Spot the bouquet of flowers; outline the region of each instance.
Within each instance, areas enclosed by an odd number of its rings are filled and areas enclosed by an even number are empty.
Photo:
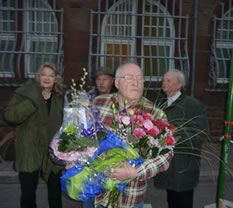
[[[84,91],[77,92],[75,88],[75,84],[73,80],[72,89],[65,94],[64,111],[64,116],[62,125],[59,130],[54,137],[50,144],[49,149],[50,155],[55,162],[59,164],[65,165],[70,164],[75,164],[78,162],[85,162],[91,157],[92,157],[98,148],[99,144],[97,137],[101,135],[102,124],[99,121],[99,113],[98,109],[91,105],[90,100],[90,96]]]
[[[114,169],[120,167],[126,162],[133,166],[137,166],[143,163],[143,158],[154,158],[161,154],[164,154],[174,148],[175,144],[175,139],[172,133],[175,131],[175,127],[169,124],[166,120],[163,112],[157,109],[156,118],[153,118],[151,113],[147,112],[136,111],[132,109],[126,109],[125,113],[117,113],[114,105],[112,106],[113,118],[112,131],[108,131],[105,139],[101,140],[99,148],[91,159],[86,164],[78,164],[67,171],[61,178],[62,189],[67,195],[73,199],[84,201],[105,192],[110,192],[109,197],[108,205],[114,206],[118,199],[120,192],[123,192],[125,187],[130,181],[113,181],[111,178],[111,174]]]
[[[76,200],[80,200],[84,201],[88,199],[96,196],[102,193],[113,190],[116,187],[119,191],[123,192],[125,187],[129,181],[111,180],[110,176],[114,168],[119,167],[125,162],[128,162],[130,165],[135,166],[140,165],[143,161],[137,152],[130,146],[115,135],[111,131],[107,131],[106,138],[100,141],[100,145],[97,151],[93,157],[86,163],[78,164],[73,167],[64,173],[64,174],[61,178],[61,183],[62,191],[66,193],[69,197]]]
[[[144,158],[156,158],[159,154],[164,154],[170,151],[174,148],[176,142],[175,138],[173,134],[176,129],[176,127],[170,124],[163,118],[164,114],[162,111],[158,113],[159,115],[154,119],[151,113],[147,112],[143,112],[135,111],[129,108],[122,114],[116,114],[113,124],[113,132],[139,152],[140,155]],[[113,105],[113,113],[114,111],[114,107]]]

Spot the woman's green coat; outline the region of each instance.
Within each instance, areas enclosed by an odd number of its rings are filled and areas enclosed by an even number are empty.
[[[48,115],[48,109],[41,92],[41,90],[36,81],[30,80],[21,87],[16,90],[11,99],[8,105],[5,110],[4,116],[7,121],[15,125],[20,125],[20,128],[18,132],[16,146],[16,170],[20,172],[32,172],[38,170],[40,170],[42,177],[46,182],[51,171],[56,173],[64,167],[60,166],[54,163],[50,158],[48,150],[48,147],[53,137],[59,129],[62,123],[63,111],[63,96],[53,93],[51,104],[50,112]]]

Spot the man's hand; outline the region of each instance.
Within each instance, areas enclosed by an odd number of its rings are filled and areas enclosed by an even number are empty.
[[[126,162],[122,167],[114,169],[114,172],[112,173],[111,178],[113,180],[118,180],[123,181],[131,179],[135,179],[138,175],[138,173],[137,169],[133,167],[129,164]]]

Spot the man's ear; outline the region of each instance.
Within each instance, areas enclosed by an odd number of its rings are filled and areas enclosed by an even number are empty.
[[[181,90],[183,88],[182,83],[179,83],[178,86],[178,90]]]
[[[118,90],[119,83],[119,80],[115,79],[115,86]]]

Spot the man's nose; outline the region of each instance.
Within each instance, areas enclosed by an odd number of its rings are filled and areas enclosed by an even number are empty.
[[[133,79],[132,83],[136,86],[138,86],[140,82],[136,77],[133,77]]]

